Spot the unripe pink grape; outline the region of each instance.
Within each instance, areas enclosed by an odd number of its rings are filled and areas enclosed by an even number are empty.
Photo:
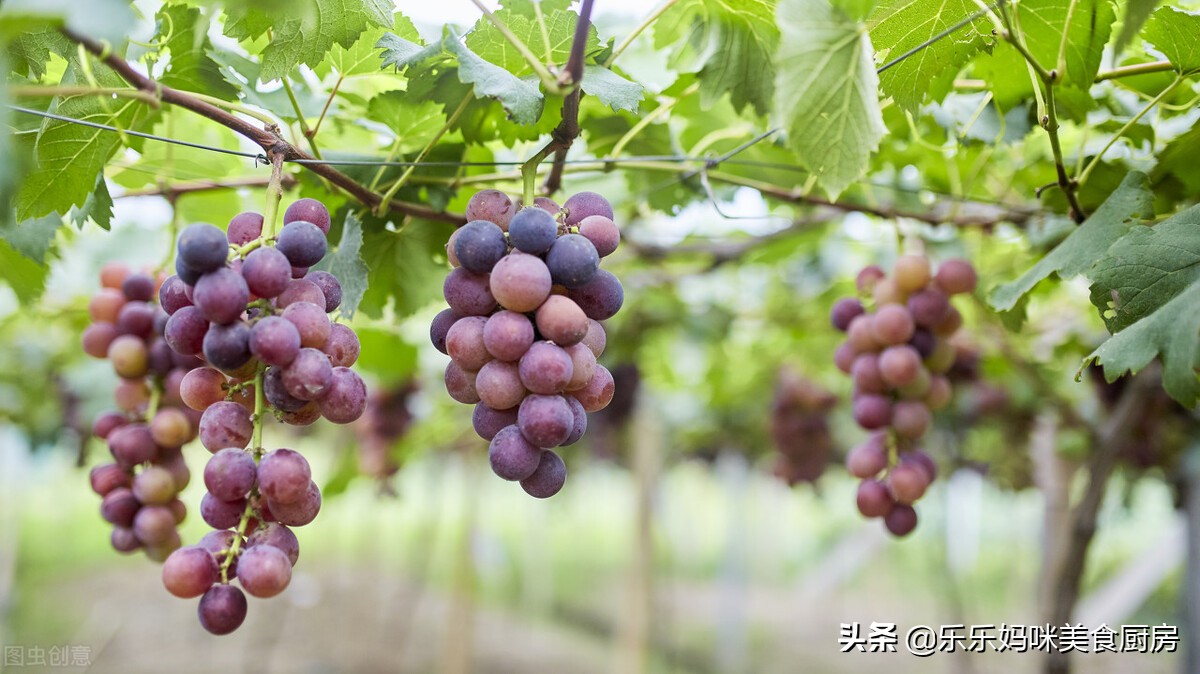
[[[856,392],[880,394],[887,392],[887,385],[881,375],[879,365],[879,355],[868,353],[857,356],[854,360],[850,370]]]
[[[887,467],[888,457],[885,434],[875,433],[866,442],[856,447],[849,452],[846,459],[847,471],[855,477],[862,479],[872,478]]]
[[[893,407],[891,424],[895,431],[900,437],[912,439],[921,437],[928,429],[932,421],[930,412],[923,402],[903,400],[895,403]]]
[[[875,315],[863,315],[853,318],[847,326],[847,342],[855,354],[867,353],[876,351],[882,346],[875,336],[873,326]]]
[[[528,393],[521,380],[517,363],[492,360],[481,367],[476,377],[475,387],[482,403],[496,410],[510,409],[518,405]]]
[[[520,313],[534,311],[546,300],[550,293],[552,283],[550,272],[545,263],[536,256],[514,251],[503,258],[494,266],[489,279],[490,289],[497,302],[506,309]]]
[[[943,262],[938,268],[934,280],[936,285],[949,295],[964,294],[973,292],[977,286],[977,275],[975,269],[969,262],[959,259],[953,259]]]
[[[572,361],[572,376],[566,387],[566,391],[576,391],[584,388],[594,375],[597,361],[595,356],[585,343],[578,343],[565,349]]]
[[[895,505],[884,483],[875,479],[867,479],[860,483],[856,496],[857,506],[862,515],[869,518],[884,517],[892,510]]]
[[[891,422],[892,412],[892,403],[887,397],[874,394],[863,394],[855,397],[853,404],[853,415],[856,422],[866,430],[875,430],[885,427]]]
[[[451,398],[463,404],[474,404],[481,401],[475,386],[477,373],[463,369],[461,365],[452,359],[445,369],[444,380],[447,391]]]
[[[930,409],[936,411],[944,408],[951,402],[953,395],[952,385],[946,377],[942,375],[933,375],[930,380],[930,388],[924,400]]]
[[[584,387],[571,393],[583,406],[584,410],[589,413],[596,412],[608,406],[615,393],[615,383],[611,372],[602,365],[596,364],[593,376]]]
[[[479,316],[469,316],[460,319],[452,326],[447,334],[446,344],[448,354],[466,370],[477,371],[493,357],[486,348],[484,338],[485,325],[489,320]]]
[[[876,282],[872,290],[872,296],[877,307],[880,307],[891,304],[904,304],[906,301],[906,294],[901,291],[893,278],[883,278]]]
[[[893,271],[893,276],[900,291],[906,294],[915,292],[928,284],[931,279],[931,269],[929,259],[922,255],[901,255],[896,261]]]
[[[904,306],[888,304],[880,308],[872,318],[871,324],[872,334],[876,341],[884,345],[904,344],[913,336],[915,325],[909,311]]]
[[[922,362],[919,354],[913,347],[906,345],[888,347],[880,354],[878,364],[879,373],[883,381],[890,386],[896,388],[903,387],[913,382],[918,376],[922,366]]]

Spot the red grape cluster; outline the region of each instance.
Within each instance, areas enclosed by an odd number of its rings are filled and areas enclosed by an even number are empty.
[[[899,256],[890,279],[877,265],[864,268],[857,277],[858,293],[872,300],[870,312],[858,298],[844,298],[835,303],[831,316],[834,327],[847,333],[847,339],[834,354],[837,367],[852,377],[854,384],[853,412],[856,423],[873,433],[865,443],[853,449],[847,457],[848,472],[862,479],[857,496],[858,509],[866,517],[882,517],[889,532],[903,537],[915,529],[918,517],[911,505],[921,498],[936,476],[936,463],[916,445],[932,423],[931,412],[945,407],[952,399],[952,386],[946,375],[956,360],[956,348],[950,339],[962,324],[962,315],[950,304],[950,296],[974,291],[977,281],[975,269],[963,260],[947,260],[933,273],[929,259],[921,255]]]
[[[561,457],[550,448],[575,444],[586,430],[587,414],[605,408],[616,391],[612,374],[596,360],[605,351],[606,335],[601,322],[615,315],[623,304],[624,290],[614,274],[599,268],[600,259],[614,252],[621,241],[611,205],[600,195],[586,191],[571,196],[562,207],[547,198],[538,198],[533,206],[518,210],[504,193],[486,189],[471,197],[466,212],[468,222],[451,236],[447,247],[452,269],[442,288],[449,307],[432,320],[431,339],[435,347],[452,358],[445,372],[445,384],[450,396],[460,403],[475,405],[473,423],[476,433],[490,442],[489,457],[494,472],[505,480],[518,481],[529,495],[545,499],[557,493],[565,483],[566,469]]]
[[[836,396],[790,369],[782,369],[778,378],[771,411],[771,437],[778,454],[774,468],[774,474],[792,486],[800,482],[816,482],[834,455],[835,445],[829,428],[828,415],[837,402]]]
[[[176,497],[191,480],[181,447],[195,437],[199,416],[182,405],[179,386],[189,371],[202,363],[196,357],[173,353],[162,337],[167,315],[154,301],[159,289],[154,277],[118,263],[110,263],[101,270],[101,289],[90,299],[88,311],[93,322],[82,333],[83,350],[93,357],[109,359],[120,380],[114,393],[119,411],[104,412],[94,420],[93,434],[106,441],[115,462],[97,466],[90,473],[91,488],[102,497],[101,516],[113,526],[111,545],[125,554],[141,549],[153,560],[162,561],[181,544],[177,526],[186,516],[185,504]]]
[[[165,560],[162,577],[168,592],[183,598],[200,597],[199,616],[202,627],[217,635],[234,631],[245,618],[247,606],[243,592],[229,583],[236,578],[247,593],[260,598],[276,596],[287,587],[300,547],[289,527],[308,525],[317,516],[322,498],[305,457],[290,448],[262,453],[261,430],[268,409],[286,424],[307,426],[321,417],[342,425],[356,420],[366,408],[367,392],[363,380],[349,368],[359,357],[360,342],[352,330],[327,316],[341,304],[341,286],[329,272],[307,270],[325,257],[330,218],[327,208],[313,199],[301,199],[287,208],[279,236],[263,236],[264,217],[254,213],[241,213],[230,222],[227,233],[209,224],[192,224],[179,234],[176,273],[163,283],[163,307],[170,316],[165,325],[165,340],[177,354],[202,356],[207,366],[192,371],[181,381],[180,396],[191,409],[201,411],[199,438],[212,455],[204,470],[205,493],[200,508],[202,518],[215,529],[194,546],[182,547]]]

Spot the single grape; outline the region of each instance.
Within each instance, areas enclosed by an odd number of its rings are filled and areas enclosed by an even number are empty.
[[[430,340],[437,350],[447,355],[446,340],[450,327],[463,317],[452,309],[448,308],[443,310],[436,315],[431,323],[430,330]]]
[[[573,374],[573,364],[570,355],[562,348],[550,342],[538,342],[533,344],[521,358],[519,362],[520,381],[530,392],[546,395],[563,392],[570,382]]]
[[[141,413],[148,402],[150,395],[149,387],[143,379],[130,380],[126,379],[121,379],[114,390],[114,399],[119,409],[131,413]]]
[[[452,359],[445,369],[444,380],[447,391],[451,398],[463,404],[474,404],[480,402],[480,398],[476,389],[476,373],[465,369]]]
[[[200,310],[193,306],[187,306],[179,309],[172,315],[165,326],[164,337],[167,343],[175,352],[186,355],[194,355],[201,352],[206,335],[209,329],[209,323]]]
[[[118,376],[131,379],[144,376],[149,370],[149,356],[144,341],[132,335],[121,335],[111,341],[107,350],[107,356]]]
[[[887,391],[887,385],[882,376],[879,365],[879,356],[871,353],[856,356],[850,369],[850,374],[852,378],[856,392],[861,393],[882,394]]]
[[[129,301],[119,311],[115,325],[119,335],[133,335],[145,339],[150,338],[154,333],[155,308],[147,302],[135,301]]]
[[[313,348],[301,348],[293,362],[282,370],[282,381],[287,392],[295,398],[307,401],[318,400],[327,393],[332,383],[332,366],[327,356],[320,350]]]
[[[90,299],[88,309],[90,318],[94,321],[111,323],[115,325],[120,311],[127,301],[124,295],[120,290],[109,288],[102,288]]]
[[[253,425],[250,415],[245,408],[236,402],[222,401],[212,405],[205,410],[199,423],[199,435],[202,445],[211,452],[215,453],[224,448],[245,448],[250,441],[253,431]]]
[[[534,207],[544,210],[552,215],[557,216],[561,210],[561,206],[556,202],[548,197],[540,196],[534,198]]]
[[[583,406],[588,413],[596,412],[608,406],[612,399],[615,392],[615,383],[611,373],[606,367],[597,364],[592,379],[582,388],[571,393]]]
[[[933,351],[924,361],[927,368],[933,373],[938,374],[942,374],[948,371],[953,365],[956,358],[956,350],[953,344],[945,340],[938,340]]]
[[[475,315],[485,316],[491,313],[496,306],[496,300],[489,287],[489,276],[485,274],[475,274],[461,268],[455,268],[445,279],[443,287],[443,295],[450,307],[457,313],[464,316]]]
[[[917,379],[922,368],[922,361],[920,355],[914,347],[906,345],[888,347],[882,351],[878,358],[878,372],[883,381],[896,388],[905,387]]]
[[[283,221],[285,225],[297,221],[305,221],[316,225],[324,235],[329,233],[331,226],[331,216],[325,205],[316,199],[308,198],[302,198],[290,204],[284,213]]]
[[[906,308],[898,305],[889,304],[880,308],[873,316],[871,320],[872,334],[877,342],[883,345],[905,344],[914,334],[915,326],[912,316]]]
[[[585,387],[591,380],[594,375],[597,362],[595,355],[583,342],[566,348],[565,350],[572,360],[572,375],[566,387],[566,391],[578,391]]]
[[[477,273],[486,273],[491,271],[493,266],[507,253],[507,244],[503,230],[497,224],[483,220],[474,220],[461,227],[454,243],[455,256],[462,268]]]
[[[168,407],[162,407],[156,413],[149,425],[152,438],[160,447],[169,448],[176,448],[181,447],[193,438],[193,430],[191,421],[181,409]]]
[[[211,457],[205,467],[203,476],[206,488],[214,497],[223,501],[232,502],[246,497],[255,484],[258,470],[252,457],[242,449],[230,447],[220,450]]]
[[[873,327],[874,316],[869,313],[852,318],[847,327],[847,343],[855,355],[877,351],[881,345],[875,336]]]
[[[143,423],[134,423],[117,428],[110,433],[107,441],[110,450],[117,462],[125,466],[131,466],[152,460],[158,455],[159,450],[147,425]]]
[[[566,467],[560,456],[555,451],[545,450],[542,454],[538,466],[531,475],[520,481],[522,488],[531,496],[541,499],[548,498],[557,494],[565,483],[566,475]]]
[[[180,394],[184,403],[190,408],[197,411],[203,411],[213,404],[224,400],[225,396],[224,387],[226,380],[225,376],[213,368],[203,367],[190,370],[184,377],[180,386]]]
[[[246,499],[240,499],[233,501],[224,501],[209,493],[205,493],[201,499],[200,510],[201,516],[204,521],[215,529],[227,529],[237,527],[246,508]]]
[[[617,278],[607,270],[599,269],[591,281],[582,286],[571,289],[567,296],[578,304],[589,318],[599,321],[607,320],[616,314],[623,304],[624,296],[623,288]]]
[[[484,440],[492,440],[503,427],[517,424],[518,412],[517,408],[498,410],[492,408],[480,402],[475,405],[472,417],[473,429]]]
[[[476,193],[469,199],[465,212],[466,220],[484,220],[494,223],[504,230],[508,229],[511,220],[514,216],[515,207],[511,199],[502,192],[492,189],[487,189]]]
[[[90,472],[89,477],[90,484],[94,492],[102,497],[119,487],[130,487],[132,482],[131,477],[127,471],[117,464],[103,464],[93,468]]]
[[[128,417],[118,412],[109,411],[101,413],[93,422],[92,434],[97,437],[106,440],[113,430],[129,423]]]
[[[199,546],[189,546],[177,549],[169,555],[164,563],[162,571],[162,580],[165,587],[171,594],[181,598],[194,598],[205,594],[219,579],[219,570],[215,559],[209,551]]]
[[[946,315],[940,323],[934,326],[933,330],[936,335],[946,337],[954,334],[963,324],[963,318],[961,314],[955,307],[951,306],[947,311]]]
[[[931,377],[929,390],[926,396],[925,401],[930,409],[936,411],[944,408],[951,402],[953,395],[952,386],[947,378],[941,375],[935,375]]]
[[[247,611],[247,602],[245,596],[240,589],[230,585],[219,584],[213,586],[204,594],[199,603],[198,610],[199,621],[205,630],[215,635],[224,635],[235,631],[244,621]]]
[[[448,354],[466,370],[477,371],[493,358],[485,347],[484,338],[485,325],[489,320],[479,316],[467,316],[456,322],[450,329],[447,335],[446,344]]]
[[[481,367],[476,377],[475,388],[483,404],[495,409],[509,409],[518,405],[524,398],[527,391],[520,378],[518,365],[515,363],[492,360]]]
[[[258,545],[245,551],[239,560],[239,580],[248,594],[261,598],[269,598],[277,595],[285,589],[291,580],[291,563],[284,551],[269,545]]]
[[[900,459],[901,463],[913,465],[924,471],[926,484],[930,484],[936,479],[938,472],[936,463],[929,455],[922,451],[918,450],[910,450],[901,454]]]
[[[187,512],[187,508],[183,501],[177,498],[174,498],[165,505],[171,510],[174,520],[177,525],[181,524],[186,518]]]
[[[252,212],[244,212],[236,215],[231,219],[227,227],[226,235],[229,244],[237,246],[243,246],[260,237],[263,229],[264,219],[261,214]]]
[[[250,327],[242,321],[227,325],[211,325],[204,337],[202,352],[209,364],[228,373],[236,372],[248,364],[252,357],[249,344]]]
[[[346,367],[333,367],[330,389],[319,404],[320,414],[332,423],[341,424],[351,423],[361,417],[366,410],[367,400],[367,392],[366,385],[358,374]]]
[[[305,404],[294,412],[287,412],[280,415],[283,422],[293,426],[307,426],[316,422],[321,416],[321,407],[319,403],[315,401],[305,402]]]
[[[579,223],[579,233],[593,243],[600,257],[605,257],[616,251],[620,242],[620,230],[611,219],[602,215],[593,215],[585,218]]]
[[[274,408],[285,413],[292,413],[297,412],[306,405],[306,401],[301,400],[288,393],[282,378],[282,368],[276,367],[268,367],[264,374],[264,394],[268,403]]]
[[[833,327],[843,332],[847,330],[851,321],[866,312],[860,300],[856,298],[841,298],[833,306],[831,312],[831,322]]]
[[[170,554],[182,546],[182,540],[177,530],[172,529],[163,541],[150,545],[145,545],[144,550],[146,557],[154,562],[163,563]]]
[[[138,510],[134,517],[132,529],[140,542],[148,547],[160,546],[171,541],[173,537],[177,536],[175,515],[170,508],[160,505],[146,505]]]
[[[294,504],[273,503],[268,499],[268,506],[272,515],[278,522],[290,526],[303,526],[313,521],[319,513],[322,501],[320,492],[315,483],[310,482],[306,494]]]
[[[898,288],[903,293],[912,293],[926,286],[931,281],[931,271],[929,259],[922,255],[901,255],[896,261],[894,266],[893,275]]]
[[[250,331],[249,345],[251,353],[260,360],[269,365],[285,366],[291,363],[301,348],[301,336],[295,325],[288,319],[276,316],[268,316],[259,320]]]
[[[165,340],[156,338],[149,344],[148,357],[148,373],[160,378],[165,379],[173,369],[173,350],[166,344]]]
[[[350,367],[357,361],[361,348],[359,339],[352,329],[343,324],[333,322],[328,338],[321,350],[328,355],[334,367]]]
[[[900,437],[914,439],[923,435],[928,429],[932,421],[931,414],[928,407],[921,401],[902,400],[897,402],[893,406],[892,418],[891,423],[896,432]]]
[[[503,479],[511,481],[521,480],[532,475],[537,468],[541,459],[542,450],[529,442],[515,424],[500,429],[491,441],[489,447],[489,460],[494,473]]]
[[[115,550],[121,553],[128,554],[140,548],[141,544],[131,529],[127,527],[118,526],[113,529],[110,538],[110,543]]]
[[[235,540],[237,540],[237,536],[236,532],[228,530],[213,530],[204,535],[198,542],[197,546],[207,550],[215,559],[219,565],[223,562],[227,551],[231,549]],[[230,571],[233,572],[236,567],[236,557],[231,563]]]
[[[163,283],[159,291],[159,304],[167,314],[172,314],[182,307],[193,305],[185,289],[185,285],[181,279],[176,275],[170,275]]]
[[[202,274],[210,272],[224,266],[229,253],[226,233],[213,225],[205,223],[197,223],[184,228],[178,237],[177,246],[177,259],[189,269]]]
[[[123,262],[115,261],[104,263],[101,269],[99,276],[103,288],[120,290],[126,278],[132,273],[130,267]]]
[[[886,483],[894,501],[903,505],[910,505],[916,502],[924,495],[929,483],[928,476],[923,468],[913,463],[907,463],[901,462],[892,469],[887,476]]]
[[[904,400],[920,400],[925,398],[929,391],[932,381],[932,377],[926,368],[920,367],[917,371],[917,375],[912,381],[905,385],[897,388],[900,398]]]
[[[177,276],[189,287],[195,284],[202,275],[203,272],[192,268],[185,263],[182,258],[177,257],[174,264],[174,268]]]
[[[908,344],[917,350],[918,354],[923,358],[925,358],[932,354],[938,341],[933,333],[923,328],[917,328],[914,332],[913,337],[909,340]]]
[[[121,290],[125,297],[131,301],[135,301],[148,302],[153,299],[155,292],[155,281],[149,275],[142,273],[131,273],[122,283]]]
[[[857,493],[857,506],[861,514],[869,518],[884,517],[894,508],[895,504],[883,482],[875,479],[866,479],[860,483]]]
[[[124,527],[131,527],[134,519],[141,505],[130,489],[125,487],[116,487],[104,496],[101,502],[100,512],[103,519],[112,524]]]
[[[882,428],[890,423],[892,415],[892,403],[886,396],[873,394],[863,394],[855,397],[853,404],[853,415],[856,422],[865,429],[874,430]]]
[[[596,277],[599,266],[599,255],[594,245],[586,238],[578,234],[567,234],[558,238],[551,247],[545,258],[553,283],[572,288],[579,288],[586,285]]]
[[[876,304],[877,308],[891,304],[899,304],[903,305],[906,301],[906,294],[900,290],[895,280],[890,278],[883,278],[875,283],[872,292],[872,296]]]
[[[453,268],[459,268],[461,265],[455,253],[455,247],[457,239],[461,232],[461,227],[452,232],[445,245],[448,261]]]
[[[325,256],[327,245],[325,234],[321,229],[311,222],[297,220],[284,225],[277,239],[276,248],[286,256],[293,267],[309,267],[317,263]]]
[[[310,268],[303,266],[293,266],[291,270],[291,275],[292,279],[300,279],[304,278],[307,274]]]
[[[265,523],[257,528],[246,540],[247,549],[259,546],[270,546],[283,552],[287,557],[292,567],[297,563],[300,550],[299,543],[294,533],[285,525],[277,523]]]
[[[293,304],[304,302],[312,304],[320,308],[324,306],[325,300],[323,291],[313,282],[306,278],[290,280],[288,286],[274,301],[276,308],[283,309]]]
[[[548,448],[558,446],[568,439],[574,426],[574,416],[564,397],[559,395],[542,395],[534,394],[526,397],[521,403],[518,410],[518,426],[526,439],[536,447]]]
[[[856,288],[860,294],[868,294],[872,292],[876,284],[886,276],[885,272],[878,265],[871,265],[860,270],[856,277]]]
[[[555,219],[554,215],[541,208],[524,208],[513,216],[508,229],[510,241],[515,248],[528,254],[539,255],[546,253],[554,243],[558,234],[558,224]]]
[[[918,517],[916,512],[911,506],[901,505],[895,505],[884,517],[885,525],[889,532],[898,537],[906,536],[916,528],[918,521]]]
[[[291,272],[292,268],[286,256],[277,249],[270,247],[260,247],[250,252],[243,261],[241,273],[250,292],[261,298],[276,298],[286,291],[292,281]]]
[[[321,270],[309,272],[305,278],[310,282],[314,284],[322,291],[324,299],[324,309],[326,313],[331,313],[337,309],[341,305],[342,299],[342,290],[341,285],[337,278],[332,273]]]
[[[944,262],[938,267],[934,280],[935,284],[944,292],[949,295],[970,293],[974,291],[977,285],[977,277],[975,269],[969,262],[959,259],[952,259]]]
[[[539,257],[515,251],[501,259],[493,268],[489,278],[489,286],[491,294],[500,305],[506,309],[520,313],[533,311],[545,301],[550,294],[551,288],[551,273],[546,264]]]
[[[568,198],[563,205],[563,209],[567,212],[565,223],[569,227],[577,226],[587,217],[595,215],[602,216],[611,220],[614,218],[614,212],[610,203],[602,196],[594,192],[585,191],[577,193]]]
[[[915,324],[921,327],[930,328],[941,323],[950,307],[946,294],[934,288],[926,288],[913,293],[908,300],[908,308]]]
[[[568,347],[578,343],[585,337],[590,327],[589,320],[582,309],[572,300],[564,296],[552,295],[536,310],[536,327],[543,337],[562,347]]]
[[[872,478],[886,468],[888,464],[888,455],[886,434],[877,433],[871,435],[866,442],[856,447],[849,452],[846,459],[847,471],[855,477],[862,479]]]

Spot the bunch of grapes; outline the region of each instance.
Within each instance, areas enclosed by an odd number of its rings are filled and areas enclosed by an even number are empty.
[[[263,236],[264,217],[253,213],[241,213],[230,222],[227,233],[210,224],[192,224],[179,233],[176,273],[163,283],[163,307],[170,316],[165,325],[165,340],[177,354],[201,356],[207,365],[189,372],[180,385],[181,399],[200,413],[200,443],[213,454],[204,470],[205,493],[200,508],[202,518],[214,529],[196,545],[178,549],[166,559],[161,577],[169,592],[183,598],[200,597],[199,618],[203,627],[214,634],[227,634],[240,626],[248,610],[244,594],[230,582],[236,578],[247,593],[265,599],[285,590],[300,549],[290,527],[307,525],[317,516],[322,498],[305,457],[285,447],[263,454],[261,428],[269,409],[284,423],[306,427],[321,417],[342,425],[356,420],[366,408],[367,392],[363,380],[349,368],[359,357],[360,342],[352,330],[327,316],[341,304],[341,285],[331,273],[307,270],[325,257],[330,218],[327,208],[313,199],[301,199],[287,209],[279,236]]]
[[[610,204],[600,195],[585,191],[569,197],[561,208],[546,197],[519,211],[504,193],[487,189],[471,197],[466,212],[468,222],[451,236],[447,249],[453,268],[442,288],[449,308],[438,314],[430,327],[433,345],[452,359],[445,371],[445,384],[450,396],[460,403],[475,405],[473,423],[476,433],[490,442],[489,457],[494,472],[505,480],[518,481],[529,495],[545,499],[557,493],[565,483],[566,469],[561,457],[551,448],[573,444],[581,438],[587,426],[586,414],[606,407],[616,391],[612,374],[597,362],[607,342],[602,322],[616,314],[625,299],[622,286],[613,274],[599,268],[600,259],[616,251],[621,237]]]
[[[789,369],[784,369],[779,373],[771,411],[771,436],[778,454],[774,469],[775,475],[793,486],[799,482],[815,482],[821,475],[833,456],[836,448],[828,425],[828,412],[838,403],[835,395]]]
[[[866,517],[882,517],[889,532],[902,537],[915,529],[918,517],[911,505],[922,497],[936,476],[936,463],[917,445],[932,423],[931,412],[950,404],[953,389],[946,374],[955,363],[956,349],[950,339],[962,324],[962,315],[950,304],[950,296],[974,291],[977,281],[975,269],[963,260],[947,260],[933,273],[929,259],[921,255],[899,256],[890,279],[877,265],[864,268],[856,279],[860,295],[870,300],[870,311],[859,298],[844,298],[835,303],[831,316],[834,327],[847,333],[847,339],[834,354],[837,367],[852,377],[854,384],[853,416],[858,425],[873,433],[865,443],[852,450],[847,457],[848,472],[862,479],[857,496],[858,509]]]
[[[153,560],[162,561],[181,544],[177,526],[186,516],[185,504],[176,497],[190,482],[190,474],[180,448],[196,436],[198,415],[182,405],[179,386],[189,371],[202,363],[195,357],[173,353],[162,337],[168,316],[155,301],[159,288],[154,276],[111,262],[101,270],[101,289],[90,299],[88,310],[92,322],[82,334],[83,351],[96,358],[107,358],[120,379],[114,394],[119,411],[102,412],[93,422],[93,434],[106,441],[115,462],[99,465],[90,473],[91,488],[102,497],[101,516],[113,526],[111,545],[125,554],[141,549]]]

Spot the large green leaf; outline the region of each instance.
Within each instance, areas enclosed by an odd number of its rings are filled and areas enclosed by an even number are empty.
[[[426,146],[435,136],[445,123],[446,117],[441,105],[434,101],[426,100],[417,100],[403,91],[390,91],[372,98],[367,107],[367,118],[384,124],[393,131],[400,143],[398,150],[402,153],[414,152]]]
[[[1200,71],[1200,16],[1167,6],[1157,10],[1150,19],[1143,33],[1147,41],[1164,54],[1179,73],[1192,73]]]
[[[880,74],[880,89],[907,110],[914,110],[926,100],[941,101],[949,90],[955,77],[969,59],[985,46],[986,40],[981,28],[991,26],[981,17],[979,25],[969,24],[925,47]],[[978,6],[971,0],[885,0],[872,12],[870,37],[880,64],[890,61],[925,43],[978,11]]]
[[[352,213],[348,213],[343,226],[341,239],[335,250],[320,262],[318,267],[331,273],[339,280],[342,290],[342,302],[339,308],[339,316],[345,319],[352,319],[368,287],[368,268],[361,256],[363,241],[362,222]]]
[[[728,93],[738,110],[750,104],[761,114],[769,111],[777,83],[773,56],[780,45],[780,29],[775,20],[777,0],[681,0],[668,10],[654,23],[654,44],[660,49],[676,46],[672,63],[678,70],[698,73],[702,98],[709,104]]]
[[[374,318],[382,317],[385,308],[391,305],[397,317],[405,317],[440,299],[443,280],[448,272],[444,247],[453,229],[449,224],[414,219],[398,230],[386,226],[386,222],[368,216],[364,233],[363,258],[371,272],[371,282],[359,307],[363,313]]]
[[[419,34],[410,20],[397,12],[391,32],[379,38],[372,32],[364,32],[361,37],[348,47],[344,47],[339,44],[333,46],[324,60],[314,70],[320,76],[324,77],[336,71],[340,77],[351,77],[379,72],[379,62],[378,45],[388,40],[388,36],[406,41],[419,41]]]
[[[45,29],[47,30],[24,31],[13,37],[7,46],[10,66],[19,75],[39,79],[46,73],[46,66],[53,54],[65,59],[71,57],[74,51],[71,42],[58,30]]]
[[[49,268],[36,262],[17,251],[5,240],[0,239],[0,276],[13,290],[22,304],[27,306],[37,301],[44,290]]]
[[[167,4],[163,6],[156,17],[159,24],[159,32],[161,36],[169,30],[170,38],[164,45],[170,53],[167,69],[159,78],[162,83],[172,87],[199,92],[226,100],[234,100],[237,96],[237,89],[222,76],[219,65],[207,55],[213,47],[207,36],[208,22],[201,15],[199,9]]]
[[[531,125],[537,122],[543,110],[544,98],[537,83],[521,79],[510,72],[483,59],[474,53],[447,28],[444,40],[445,48],[456,56],[459,63],[458,76],[461,83],[473,85],[475,96],[481,98],[494,98],[498,100],[512,119],[520,124]]]
[[[817,176],[819,185],[834,198],[865,172],[871,155],[886,131],[880,110],[877,91],[878,79],[873,66],[870,40],[864,28],[850,19],[826,0],[783,0],[777,9],[782,38],[778,58],[777,88],[777,112],[788,133],[788,142],[804,166]]]
[[[0,238],[4,239],[14,250],[39,264],[44,264],[46,255],[49,250],[58,229],[62,224],[62,217],[55,212],[40,218],[33,218],[0,227]]]
[[[1145,24],[1162,0],[1126,0],[1123,4],[1124,12],[1121,18],[1121,29],[1114,42],[1114,51],[1118,54],[1122,53],[1126,47],[1130,45],[1138,35]]]
[[[77,0],[6,0],[0,4],[0,32],[8,32],[10,26],[21,26],[19,19],[30,18],[49,21],[59,24],[76,33],[116,43],[122,42],[133,28],[134,16],[128,0],[88,0],[84,3]]]
[[[991,294],[990,304],[997,309],[1004,311],[1012,309],[1020,299],[1040,282],[1052,274],[1067,278],[1086,273],[1110,246],[1133,228],[1142,225],[1153,216],[1153,195],[1149,188],[1148,178],[1140,172],[1130,172],[1116,191],[1081,225],[1019,278],[1012,282],[998,286]]]
[[[628,80],[608,69],[597,65],[585,66],[581,88],[587,94],[595,96],[602,102],[615,111],[623,110],[636,114],[643,94],[643,87],[639,84]]]
[[[527,13],[505,9],[495,13],[496,18],[505,23],[512,33],[534,52],[542,61],[562,66],[567,62],[573,44],[578,15],[572,11],[543,8],[543,17],[546,30],[544,35],[530,5]],[[518,76],[533,74],[533,68],[506,37],[487,18],[481,18],[465,39],[466,45],[478,56]],[[602,49],[594,25],[589,27],[584,56],[593,55]]]
[[[1061,82],[1069,86],[1087,90],[1091,86],[1098,70],[1105,45],[1108,41],[1115,18],[1112,0],[1028,0],[1018,4],[1020,26],[1027,48],[1042,67],[1048,70],[1058,70],[1060,52],[1065,62],[1065,71],[1059,73]]]

